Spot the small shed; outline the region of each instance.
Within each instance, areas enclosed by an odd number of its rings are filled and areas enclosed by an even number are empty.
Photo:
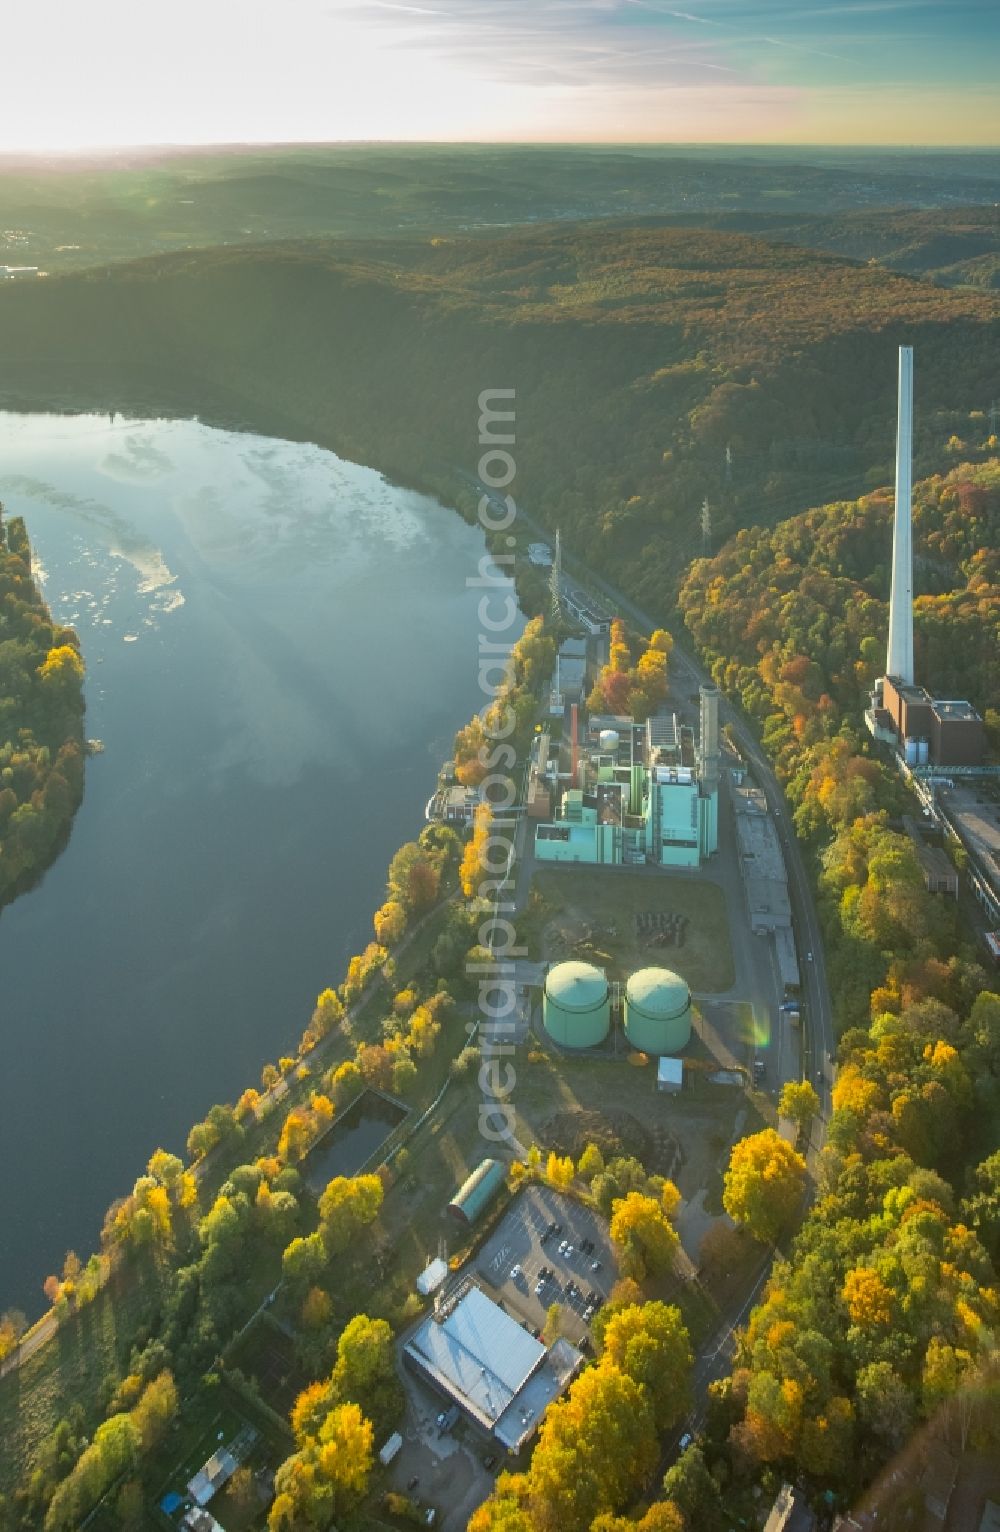
[[[225,1532],[220,1523],[206,1510],[194,1506],[186,1514],[181,1523],[182,1528],[187,1532]]]
[[[438,1289],[447,1277],[449,1268],[446,1261],[439,1257],[432,1261],[417,1278],[416,1285],[418,1292],[425,1297]]]
[[[658,1061],[657,1076],[657,1090],[674,1094],[683,1088],[683,1060],[672,1056],[661,1056]]]
[[[394,1432],[379,1451],[379,1459],[382,1466],[387,1466],[397,1455],[403,1446],[403,1438],[399,1432]]]
[[[196,1506],[202,1508],[207,1505],[218,1491],[222,1488],[239,1466],[237,1460],[230,1451],[224,1449],[213,1454],[199,1471],[187,1484],[187,1490]]]

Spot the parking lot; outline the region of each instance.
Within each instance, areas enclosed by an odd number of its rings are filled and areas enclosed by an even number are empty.
[[[476,1268],[482,1280],[509,1312],[535,1330],[542,1330],[550,1305],[559,1302],[563,1311],[561,1331],[575,1345],[588,1334],[588,1321],[583,1316],[605,1302],[618,1276],[615,1253],[604,1221],[594,1212],[548,1188],[534,1184],[522,1192],[477,1257]],[[542,1279],[543,1270],[552,1274]]]

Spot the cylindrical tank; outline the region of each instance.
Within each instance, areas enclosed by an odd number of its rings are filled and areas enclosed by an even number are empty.
[[[918,763],[918,741],[913,737],[904,739],[904,760],[907,765],[914,765]]]
[[[613,753],[617,752],[620,741],[619,731],[609,728],[601,730],[599,734],[599,746],[602,753]]]
[[[625,1034],[636,1049],[652,1055],[676,1054],[686,1046],[691,1037],[692,1019],[690,991],[685,980],[669,969],[657,967],[648,967],[631,974],[626,987],[625,1010]]]
[[[574,1048],[594,1047],[604,1041],[610,1031],[610,996],[606,974],[600,969],[583,961],[567,961],[551,968],[546,978],[543,995],[543,1024],[548,1035],[560,1046]]]

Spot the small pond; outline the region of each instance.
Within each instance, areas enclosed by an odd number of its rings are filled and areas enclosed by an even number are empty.
[[[315,1193],[319,1194],[333,1177],[355,1175],[408,1115],[408,1109],[389,1097],[369,1088],[355,1099],[308,1155],[303,1166],[304,1179]]]

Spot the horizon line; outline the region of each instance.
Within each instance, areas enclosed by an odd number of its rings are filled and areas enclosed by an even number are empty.
[[[443,138],[408,139],[380,138],[175,140],[35,146],[0,149],[0,161],[19,158],[50,157],[76,158],[88,155],[146,151],[197,151],[258,149],[333,148],[426,148],[659,149],[800,149],[863,152],[867,150],[895,151],[900,153],[931,152],[1000,153],[1000,143],[901,143],[894,141],[841,142],[813,139],[796,140],[632,139],[549,139]]]

